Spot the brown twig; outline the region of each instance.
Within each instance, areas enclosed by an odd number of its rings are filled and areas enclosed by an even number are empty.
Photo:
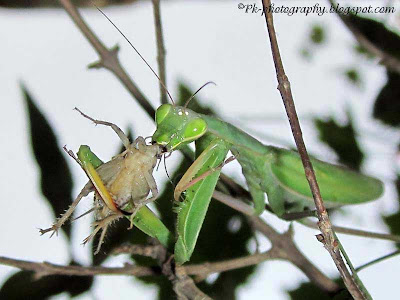
[[[336,292],[340,289],[336,283],[326,276],[304,256],[294,243],[292,236],[293,232],[290,226],[289,230],[285,233],[281,234],[274,229],[260,218],[252,216],[248,219],[254,227],[256,229],[266,236],[271,242],[274,248],[276,248],[281,258],[290,262],[301,270],[310,280],[312,282],[322,290],[329,292]]]
[[[39,276],[55,275],[82,276],[107,275],[129,275],[139,277],[155,275],[160,275],[152,269],[147,267],[135,266],[127,264],[123,267],[116,268],[95,266],[94,267],[74,266],[66,266],[45,262],[41,263],[22,260],[13,259],[0,256],[0,264],[11,266],[21,269],[25,270],[34,271]]]
[[[350,235],[364,237],[378,239],[392,241],[396,242],[400,242],[400,236],[396,235],[381,233],[372,232],[361,230],[355,229],[339,226],[333,225],[332,227],[335,232]],[[304,220],[300,222],[299,223],[310,228],[313,228],[318,229],[318,224],[315,223],[310,220],[305,220]]]
[[[155,259],[161,263],[162,263],[166,260],[167,252],[165,247],[161,245],[152,245],[148,246],[138,245],[132,245],[128,244],[126,245],[122,245],[114,249],[113,248],[112,254],[115,255],[123,254],[138,255],[149,257]]]
[[[377,45],[373,43],[359,30],[353,24],[349,19],[350,17],[342,14],[336,11],[337,14],[343,23],[349,30],[353,35],[360,45],[366,49],[366,50],[374,55],[379,58],[380,64],[384,65],[387,69],[395,72],[400,73],[400,60],[396,57],[386,52],[381,48]],[[336,5],[335,1],[331,0],[328,0],[332,6]]]
[[[309,184],[317,211],[319,221],[318,225],[323,235],[323,242],[325,247],[328,251],[336,265],[343,280],[348,290],[355,299],[366,299],[363,295],[346,266],[341,255],[337,240],[336,240],[328,214],[323,202],[313,168],[305,146],[300,125],[295,108],[289,80],[285,73],[280,54],[273,22],[273,16],[270,9],[271,5],[271,0],[262,0],[269,38],[278,82],[278,86],[286,111],[294,138],[305,171],[305,175]]]
[[[137,86],[130,78],[120,63],[118,57],[118,45],[108,50],[104,45],[88,26],[83,19],[76,8],[70,0],[58,0],[67,12],[75,24],[86,38],[99,55],[100,59],[99,61],[92,64],[88,67],[95,68],[105,68],[111,71],[121,82],[127,89],[132,96],[137,100],[140,105],[153,120],[155,115],[155,110],[144,95]]]
[[[213,198],[236,210],[246,215],[250,216],[254,215],[254,208],[241,201],[223,193],[218,191],[214,191],[213,194]]]
[[[275,248],[271,248],[270,250],[264,253],[259,253],[251,255],[244,257],[210,263],[192,264],[187,265],[178,267],[176,268],[184,268],[187,274],[200,276],[201,278],[205,278],[211,274],[218,273],[245,267],[255,265],[268,260],[279,259],[283,258],[280,254],[279,250]]]
[[[166,85],[166,74],[165,55],[165,51],[163,34],[162,27],[160,9],[160,0],[152,0],[154,17],[156,35],[157,51],[157,55],[158,69],[160,80],[164,83],[164,87],[160,82],[159,84],[161,103],[164,104],[168,103],[167,93],[164,88]]]
[[[225,194],[215,191],[212,197],[232,208],[245,214],[254,228],[266,236],[270,241],[272,245],[271,250],[275,251],[276,258],[284,259],[289,261],[299,268],[311,281],[322,289],[328,292],[333,292],[338,290],[339,286],[325,275],[309,261],[297,247],[292,238],[292,233],[291,229],[287,232],[282,234],[278,232],[270,226],[263,220],[253,214],[254,210],[253,208],[241,201]]]
[[[355,236],[385,240],[389,241],[400,242],[400,236],[391,234],[383,233],[379,233],[345,227],[340,226],[332,225],[333,230],[337,233],[340,233]],[[248,216],[254,216],[254,208],[247,204],[243,201],[218,191],[214,191],[213,198],[238,211]],[[306,218],[306,217],[315,216],[315,211],[296,213],[290,213],[294,215],[289,218],[281,217],[282,219],[290,221],[298,221],[298,223],[310,228],[319,229],[318,224]],[[293,217],[298,216],[298,219]]]
[[[358,272],[368,267],[385,260],[393,257],[400,254],[400,250],[397,250],[391,253],[381,257],[373,260],[360,266],[356,268],[357,273]]]
[[[174,290],[177,295],[179,300],[186,300],[190,299],[197,300],[201,299],[202,300],[209,300],[213,299],[211,298],[200,290],[201,289],[198,289],[194,282],[192,278],[191,278],[185,274],[184,269],[181,269],[181,272],[177,274],[176,278],[173,282],[174,288]]]

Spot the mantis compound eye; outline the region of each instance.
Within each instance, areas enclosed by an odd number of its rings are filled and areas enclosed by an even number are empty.
[[[155,117],[156,123],[157,125],[161,123],[164,120],[171,110],[172,106],[171,104],[163,104],[157,109]]]
[[[200,137],[205,133],[207,129],[207,125],[205,121],[204,120],[200,118],[195,118],[197,119],[192,119],[187,125],[185,129],[184,134],[183,136],[185,141],[192,141]]]

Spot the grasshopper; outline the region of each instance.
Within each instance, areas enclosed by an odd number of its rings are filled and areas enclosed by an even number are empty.
[[[118,134],[126,150],[104,163],[85,145],[80,146],[76,157],[72,151],[64,148],[67,152],[82,168],[88,176],[89,180],[67,211],[48,229],[41,229],[39,233],[44,234],[48,232],[57,233],[59,228],[70,218],[81,199],[94,191],[94,207],[83,215],[95,211],[97,220],[93,223],[94,231],[82,242],[86,245],[101,229],[102,231],[95,254],[99,252],[109,225],[125,216],[131,221],[130,230],[134,225],[148,234],[159,239],[162,244],[166,244],[170,234],[168,230],[146,206],[157,198],[158,194],[157,186],[152,174],[155,166],[161,155],[161,147],[156,144],[147,145],[144,138],[140,136],[130,143],[129,139],[117,125],[104,121],[96,120],[76,109],[86,118],[96,123],[110,127]],[[148,197],[151,191],[152,196]]]

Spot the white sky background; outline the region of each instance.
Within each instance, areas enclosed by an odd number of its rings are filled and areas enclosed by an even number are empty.
[[[37,228],[48,227],[54,220],[50,207],[41,198],[38,169],[31,154],[25,108],[17,81],[22,80],[55,130],[60,144],[76,151],[81,144],[88,144],[103,158],[111,157],[119,145],[117,136],[108,128],[96,127],[71,109],[76,106],[93,117],[114,122],[124,129],[131,125],[137,135],[150,136],[154,130],[154,124],[112,75],[106,71],[87,70],[86,66],[98,57],[63,10],[0,10],[0,38],[2,42],[0,64],[0,96],[2,107],[0,115],[0,159],[1,173],[0,188],[3,194],[0,203],[0,256],[65,264],[69,259],[63,235],[50,239],[39,235]],[[199,97],[216,108],[223,118],[239,126],[267,143],[278,139],[287,144],[292,144],[292,138],[279,93],[263,16],[245,13],[237,8],[239,1],[223,2],[197,2],[181,1],[162,4],[162,17],[167,54],[167,80],[170,91],[175,96],[178,80],[184,80],[194,90],[210,79],[218,84],[202,90]],[[368,152],[364,172],[376,175],[388,184],[393,177],[395,148],[399,135],[380,125],[370,119],[372,103],[385,82],[385,69],[374,62],[368,62],[352,52],[354,40],[335,15],[328,14],[321,17],[297,15],[291,16],[276,14],[275,21],[279,44],[285,68],[290,80],[300,119],[311,115],[328,116],[332,113],[340,120],[345,120],[345,109],[351,107],[361,134],[361,144]],[[158,84],[154,76],[110,24],[94,9],[81,10],[85,19],[104,42],[109,46],[119,43],[121,47],[120,56],[122,63],[155,107],[159,106]],[[126,7],[104,9],[109,16],[131,40],[152,66],[156,68],[156,53],[152,9],[149,1]],[[295,287],[307,277],[286,262],[265,262],[247,285],[239,289],[239,299],[251,298],[288,299],[282,290]],[[390,214],[398,208],[393,187],[387,184],[385,196],[376,202],[347,209],[348,215],[335,220],[337,224],[381,232],[388,231],[380,218],[381,213]],[[148,299],[156,295],[155,290],[130,277],[98,277],[92,291],[83,295],[78,299]],[[395,292],[400,265],[398,257],[361,271],[360,275],[374,299],[386,299]],[[338,275],[336,269],[328,254],[314,236],[318,232],[295,224],[295,238],[298,245],[311,260],[331,277]],[[355,266],[388,253],[394,249],[393,243],[340,235],[341,239]],[[307,45],[308,33],[313,23],[322,24],[327,31],[329,40],[315,52],[314,60],[310,64],[299,56],[301,46]],[[79,219],[79,232],[74,232],[73,249],[75,258],[83,264],[88,264],[90,247],[80,246],[81,240],[89,234],[89,218]],[[306,144],[309,150],[323,160],[335,160],[335,155],[317,142],[316,132],[305,119],[302,124]],[[364,88],[360,90],[349,84],[342,74],[349,65],[362,71]],[[80,168],[66,156],[70,164],[77,194],[87,180]],[[279,230],[287,229],[288,224],[265,212],[264,217]],[[0,284],[17,270],[0,265]],[[126,256],[107,260],[106,265],[120,266],[128,260]],[[225,170],[242,179],[237,165],[231,164]],[[162,183],[166,177],[162,167],[155,175],[157,182]],[[91,206],[91,200],[87,199],[79,206],[82,212]],[[295,5],[314,5],[312,1],[305,2],[295,1]],[[169,162],[170,174],[173,168],[173,161],[178,159],[170,158]],[[268,248],[268,243],[263,239],[262,251]],[[396,15],[384,16],[395,22]],[[258,121],[247,118],[255,115]],[[54,299],[66,299],[66,295]]]

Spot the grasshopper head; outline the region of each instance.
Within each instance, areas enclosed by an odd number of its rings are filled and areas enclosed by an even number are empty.
[[[170,104],[163,104],[156,110],[156,122],[157,128],[152,137],[153,142],[154,142],[165,147],[168,152],[190,143],[205,134],[207,130],[207,125],[200,115],[189,109],[179,106],[174,106]]]

